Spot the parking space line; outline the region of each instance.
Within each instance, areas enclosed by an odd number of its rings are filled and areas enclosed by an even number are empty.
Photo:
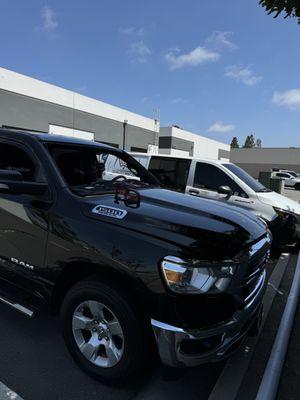
[[[219,378],[218,379],[214,388],[210,395],[208,400],[231,400],[236,398],[243,379],[248,368],[257,342],[259,338],[259,336],[249,339],[247,344],[239,351],[229,358]],[[289,254],[282,254],[273,271],[269,280],[269,283],[263,300],[264,308],[264,312],[261,329],[262,330],[281,282],[290,258]]]
[[[19,395],[10,389],[2,383],[0,381],[0,400],[23,400]]]

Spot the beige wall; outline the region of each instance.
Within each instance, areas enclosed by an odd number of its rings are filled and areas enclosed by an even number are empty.
[[[300,148],[256,148],[252,149],[231,149],[230,157],[230,161],[238,165],[252,175],[253,177],[258,178],[259,172],[262,171],[269,171],[273,169],[271,168],[288,169],[293,170],[300,173]]]
[[[264,171],[270,171],[273,167],[270,168],[270,164],[254,164],[240,163],[234,162],[235,164],[239,166],[246,171],[255,178],[257,179],[259,175],[259,172]],[[300,173],[300,168],[299,164],[295,165],[296,164],[278,164],[274,166],[274,168],[285,169],[291,170]]]

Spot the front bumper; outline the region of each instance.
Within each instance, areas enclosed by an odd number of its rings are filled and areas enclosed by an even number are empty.
[[[152,319],[151,322],[157,344],[160,357],[163,363],[172,367],[190,367],[199,365],[208,362],[219,361],[230,356],[233,352],[239,348],[249,334],[256,333],[260,325],[262,316],[262,300],[265,290],[266,279],[264,271],[263,278],[263,282],[259,292],[251,302],[241,310],[237,311],[230,320],[225,323],[210,328],[187,330],[177,327]]]
[[[283,252],[283,250],[287,250],[289,246],[299,246],[300,240],[300,216],[296,214],[290,213],[284,213],[279,215],[272,221],[268,223],[269,228],[272,233],[273,237],[273,248],[280,248]]]

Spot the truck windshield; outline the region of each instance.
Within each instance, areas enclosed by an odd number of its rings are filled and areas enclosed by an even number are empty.
[[[224,168],[225,167],[240,179],[245,183],[253,190],[256,192],[271,192],[271,190],[266,188],[265,186],[251,176],[245,171],[241,168],[234,164],[223,164]]]
[[[90,195],[110,193],[114,193],[116,181],[120,180],[133,182],[137,187],[142,188],[153,186],[160,186],[155,177],[150,173],[132,157],[126,153],[119,150],[104,148],[100,146],[78,145],[59,143],[47,143],[46,146],[48,150],[69,187],[77,194],[85,196]]]

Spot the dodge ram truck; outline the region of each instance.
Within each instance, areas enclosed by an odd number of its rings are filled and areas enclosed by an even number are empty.
[[[43,310],[60,314],[63,334],[67,347],[77,364],[90,375],[108,384],[124,384],[144,370],[155,353],[159,355],[163,363],[172,367],[187,367],[224,359],[259,328],[262,311],[262,300],[266,285],[265,265],[268,261],[272,239],[265,223],[241,209],[205,199],[195,198],[161,188],[156,178],[132,157],[123,151],[103,144],[58,136],[0,129],[0,302],[30,317]],[[125,170],[127,175],[111,176],[105,166],[108,157]]]

